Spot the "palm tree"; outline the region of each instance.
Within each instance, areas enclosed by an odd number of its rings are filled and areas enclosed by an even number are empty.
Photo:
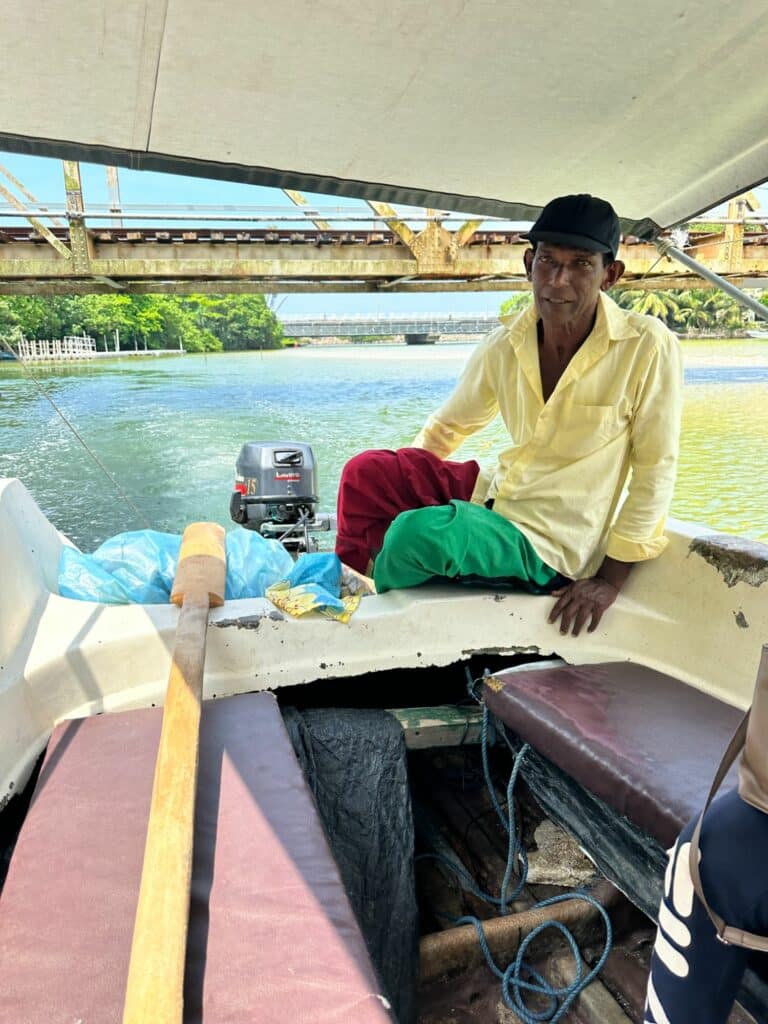
[[[659,291],[632,289],[619,291],[616,297],[619,305],[634,312],[657,317],[671,326],[674,322],[680,310],[680,305],[675,293],[671,291]]]
[[[703,306],[699,305],[695,306],[691,305],[681,309],[678,317],[680,324],[689,329],[698,330],[707,330],[713,326],[712,318],[710,314]]]
[[[714,310],[715,320],[717,324],[729,330],[736,330],[744,326],[746,310],[734,299],[722,292],[715,291],[709,306]]]

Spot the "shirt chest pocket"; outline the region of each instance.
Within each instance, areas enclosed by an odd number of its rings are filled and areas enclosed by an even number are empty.
[[[580,459],[604,447],[627,432],[628,420],[620,411],[618,406],[613,406],[570,404],[559,409],[552,419],[552,425],[547,441],[547,447],[563,458]]]

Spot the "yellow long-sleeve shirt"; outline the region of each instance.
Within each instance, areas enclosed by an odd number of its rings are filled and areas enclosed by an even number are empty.
[[[677,338],[657,319],[624,311],[606,295],[601,294],[594,328],[569,363],[547,403],[543,401],[536,324],[539,316],[534,306],[507,320],[480,343],[468,362],[451,397],[430,417],[413,443],[446,459],[467,437],[490,423],[499,410],[514,443],[500,454],[495,473],[481,473],[472,499],[479,502],[494,497],[494,510],[518,526],[545,562],[572,579],[593,576],[606,555],[629,563],[657,557],[668,543],[662,531],[674,488],[682,402],[682,356]],[[629,475],[628,492],[620,501]]]

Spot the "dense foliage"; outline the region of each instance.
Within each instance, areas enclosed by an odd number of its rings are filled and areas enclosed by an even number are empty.
[[[32,339],[51,339],[86,333],[95,338],[99,348],[114,348],[116,333],[121,348],[176,349],[181,346],[189,352],[208,352],[278,348],[284,343],[282,325],[261,294],[184,296],[104,294],[98,295],[46,297],[32,296],[0,296],[0,336],[11,343],[23,336]],[[682,290],[655,291],[626,288],[613,290],[612,295],[622,307],[658,317],[679,334],[727,336],[741,333],[753,323],[755,316],[719,290],[706,288]],[[500,314],[516,313],[531,303],[531,292],[517,292],[502,303]],[[768,307],[768,292],[751,293]],[[353,339],[358,342],[383,341],[379,336]]]
[[[519,292],[515,293],[502,303],[500,310],[500,315],[504,315],[518,313],[531,304],[532,300],[532,294],[529,290],[525,292]]]
[[[26,296],[0,296],[0,336],[14,342],[20,335],[32,339],[52,339],[85,333],[94,337],[100,349],[107,345],[113,350],[117,331],[121,348],[176,349],[181,345],[189,352],[208,352],[281,347],[283,335],[281,325],[261,294],[176,296],[170,295],[106,295],[48,297]]]
[[[659,291],[626,288],[612,290],[612,296],[623,308],[657,317],[676,332],[693,336],[711,335],[720,337],[743,333],[756,319],[753,313],[719,290],[707,288]],[[501,305],[500,314],[513,313],[525,308],[531,301],[531,292],[514,294]],[[747,292],[764,305],[768,306],[768,292]]]
[[[675,332],[696,336],[704,334],[726,336],[743,333],[745,329],[753,325],[756,318],[754,314],[725,293],[715,288],[704,288],[662,291],[648,291],[628,289],[615,290],[614,297],[622,307],[641,313],[656,316]],[[768,306],[768,293],[746,292],[752,297]]]

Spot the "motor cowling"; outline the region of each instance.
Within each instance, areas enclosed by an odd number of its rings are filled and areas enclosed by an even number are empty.
[[[236,523],[294,546],[309,547],[308,531],[331,530],[330,516],[317,516],[318,503],[316,465],[311,447],[306,443],[279,441],[254,441],[243,444],[237,460],[234,490],[230,502],[230,516]]]

